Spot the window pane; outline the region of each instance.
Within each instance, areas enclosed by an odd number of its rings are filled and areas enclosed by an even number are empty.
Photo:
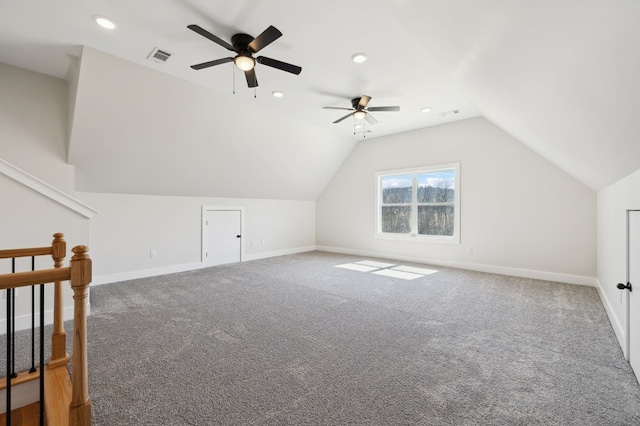
[[[455,198],[455,173],[453,169],[443,170],[418,174],[418,188],[417,199],[418,203],[432,203],[453,202]]]
[[[382,196],[383,204],[406,204],[412,202],[412,193],[413,179],[412,175],[395,175],[393,176],[384,176],[381,178],[382,188]]]
[[[394,207],[384,206],[382,209],[382,232],[395,233],[410,233],[411,229],[410,223],[411,221],[411,206],[400,206]]]
[[[418,206],[418,234],[423,235],[453,236],[454,230],[454,205],[445,205],[443,206]]]

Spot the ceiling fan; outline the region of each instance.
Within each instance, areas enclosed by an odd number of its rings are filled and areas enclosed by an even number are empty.
[[[254,38],[251,36],[243,33],[239,33],[232,36],[231,40],[231,44],[210,33],[197,25],[189,25],[186,27],[193,31],[229,50],[236,53],[237,56],[218,59],[190,66],[193,70],[198,70],[230,62],[234,62],[236,66],[244,72],[249,88],[257,87],[258,84],[254,68],[256,62],[260,64],[298,75],[302,69],[301,67],[263,56],[253,57],[253,54],[258,52],[283,35],[277,28],[270,26],[258,36]]]
[[[394,106],[367,107],[372,97],[363,94],[363,96],[355,98],[351,100],[352,108],[332,107],[324,107],[324,109],[328,109],[347,110],[352,112],[340,118],[333,122],[335,124],[340,122],[351,116],[353,116],[355,120],[364,119],[370,124],[376,124],[377,120],[368,112],[373,111],[400,111],[400,106]]]

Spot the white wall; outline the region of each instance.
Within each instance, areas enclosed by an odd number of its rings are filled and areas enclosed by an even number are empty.
[[[201,240],[202,206],[241,207],[244,211],[243,247],[244,246],[243,260],[311,250],[315,245],[315,201],[301,201],[242,199],[92,193],[78,192],[78,198],[101,212],[92,220],[90,243],[94,260],[95,283],[113,282],[138,277],[191,269],[201,267]],[[150,250],[156,250],[157,258],[150,258]]]
[[[70,196],[73,196],[74,180],[74,168],[66,163],[67,87],[66,81],[0,63],[0,150],[0,159]],[[0,211],[0,232],[2,248],[11,248],[49,245],[55,232],[65,233],[69,251],[75,245],[88,243],[89,230],[88,219],[15,181],[0,173],[0,192],[2,196],[2,207]]]
[[[67,119],[67,86],[66,81],[0,63],[0,138],[0,157],[10,163],[66,193],[72,195],[74,190],[74,168],[66,163]]]
[[[597,272],[600,294],[614,329],[624,351],[626,351],[626,337],[623,332],[624,328],[626,311],[625,294],[616,288],[616,283],[627,281],[627,210],[640,210],[640,170],[604,189],[597,194]]]
[[[74,185],[74,168],[66,163],[67,87],[63,80],[0,64],[0,155],[5,162],[2,169],[15,167],[27,173],[27,179],[34,177],[62,192],[72,196]],[[67,266],[72,254],[71,250],[74,246],[89,244],[89,218],[39,193],[0,172],[0,193],[3,197],[0,212],[0,249],[49,246],[53,239],[53,233],[62,232],[67,242],[67,256],[64,262]],[[31,324],[29,319],[31,295],[29,289],[18,289],[16,304],[17,328]],[[65,284],[65,317],[71,319],[73,303],[70,287]],[[36,265],[37,269],[54,267],[50,257],[39,259]],[[11,273],[10,260],[2,260],[0,264],[0,273]],[[30,261],[17,263],[18,271],[30,270]],[[53,302],[48,294],[46,310],[50,311]],[[5,304],[0,304],[0,318],[4,318]],[[0,328],[4,326],[4,320],[0,320]],[[47,323],[51,318],[51,312],[48,313]]]
[[[596,196],[594,192],[511,137],[483,118],[467,120],[371,140],[362,140],[317,201],[317,245],[322,249],[406,259],[453,266],[575,283],[594,285],[596,254],[595,224]],[[455,162],[461,162],[461,244],[391,241],[374,238],[375,216],[375,172]]]
[[[71,250],[75,245],[88,245],[89,235],[89,219],[60,204],[36,193],[31,189],[5,176],[0,173],[0,192],[3,198],[3,208],[0,208],[0,249],[50,246],[53,240],[53,234],[59,232],[64,234],[67,245],[67,255],[63,264],[68,267],[72,254]],[[20,329],[30,326],[30,314],[31,292],[29,288],[17,289],[16,308],[16,328]],[[65,294],[64,299],[65,319],[73,319],[73,294],[68,283],[63,286]],[[52,286],[48,284],[45,308],[47,313],[46,322],[52,322]],[[37,257],[36,269],[48,269],[53,267],[53,262],[50,256]],[[16,262],[16,272],[31,270],[30,257]],[[6,303],[0,303],[0,333],[4,333],[6,310]],[[11,273],[11,261],[7,259],[0,259],[0,273]],[[90,257],[94,254],[90,251]]]

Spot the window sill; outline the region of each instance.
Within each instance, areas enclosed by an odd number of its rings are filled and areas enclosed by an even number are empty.
[[[450,244],[460,244],[460,239],[457,235],[451,236],[430,236],[411,234],[397,234],[383,233],[379,233],[375,235],[375,239],[385,240],[402,241],[412,242],[427,243]]]

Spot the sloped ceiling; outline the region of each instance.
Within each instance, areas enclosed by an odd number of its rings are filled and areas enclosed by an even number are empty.
[[[264,109],[229,94],[222,94],[193,83],[173,77],[85,47],[82,55],[69,152],[69,161],[76,166],[76,189],[80,191],[149,194],[309,200],[316,199],[356,143],[349,137],[334,134],[310,124],[293,120],[279,113]]]
[[[91,2],[35,0],[5,4],[0,19],[0,61],[69,80],[75,90],[68,161],[76,166],[78,190],[86,191],[305,199],[315,199],[358,141],[382,136],[392,144],[394,133],[482,115],[596,191],[640,168],[639,86],[634,75],[640,66],[640,30],[635,21],[640,14],[640,2],[633,0],[457,0],[330,0],[311,3],[292,0],[251,1],[197,0],[152,1],[98,0]],[[196,23],[228,41],[237,31],[256,35],[272,24],[285,34],[260,54],[302,66],[302,74],[296,76],[263,66],[255,67],[260,85],[256,91],[247,89],[242,74],[235,72],[235,96],[232,64],[194,72],[189,65],[228,56],[228,51],[185,28]],[[331,124],[343,111],[325,110],[322,106],[347,107],[351,98],[366,94],[373,97],[371,105],[401,105],[400,113],[377,112],[378,125],[354,132],[354,120]],[[117,31],[108,33],[90,20],[94,14],[108,15],[118,23]],[[146,58],[155,46],[174,54],[166,64],[158,64]],[[370,55],[365,64],[354,64],[349,57],[360,50]],[[277,100],[270,95],[273,90],[283,90],[285,97]],[[456,116],[443,116],[439,113],[459,109]],[[419,112],[424,105],[432,108],[430,113]]]
[[[637,73],[640,68],[640,2],[631,0],[599,1],[552,0],[447,1],[396,0],[387,2],[395,14],[420,41],[423,48],[485,117],[593,189],[599,190],[640,168],[640,80]]]

